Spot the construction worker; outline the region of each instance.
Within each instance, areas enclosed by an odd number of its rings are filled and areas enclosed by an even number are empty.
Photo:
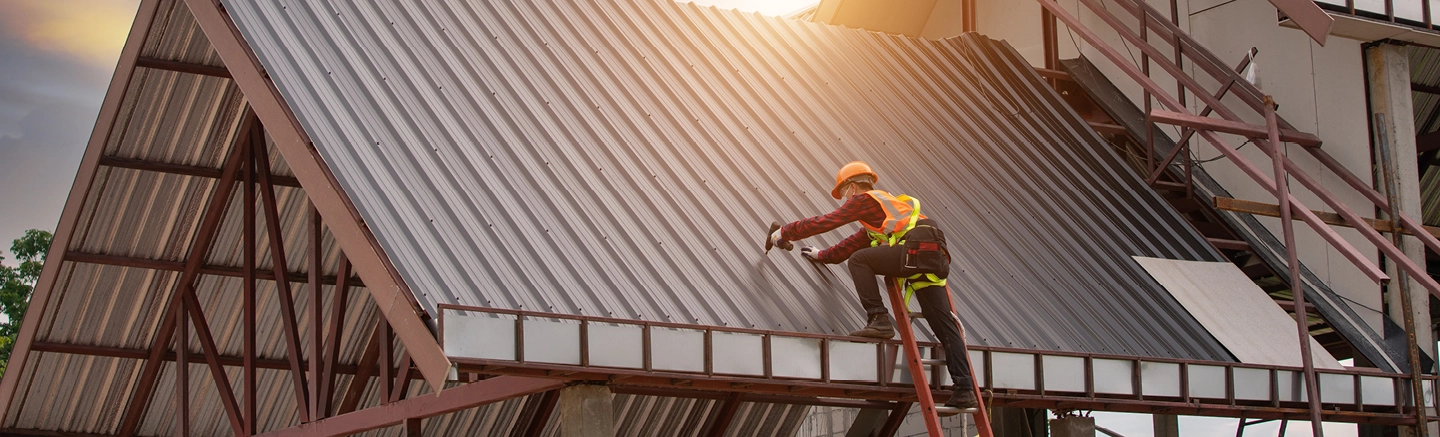
[[[944,239],[935,222],[919,213],[919,200],[874,189],[878,177],[865,162],[856,161],[844,165],[836,174],[832,197],[846,202],[831,213],[799,220],[785,225],[768,236],[767,246],[774,245],[788,250],[789,242],[828,232],[851,222],[860,222],[864,227],[835,246],[822,250],[812,247],[803,247],[800,254],[814,262],[833,265],[846,260],[861,303],[867,314],[867,325],[849,335],[889,340],[895,335],[894,324],[882,300],[876,277],[907,278],[907,301],[910,292],[917,296],[925,319],[942,344],[946,355],[946,364],[955,385],[953,395],[945,404],[956,409],[942,409],[942,415],[951,415],[977,406],[964,341],[960,334],[958,321],[952,314],[945,282],[949,269],[949,258],[944,246]]]

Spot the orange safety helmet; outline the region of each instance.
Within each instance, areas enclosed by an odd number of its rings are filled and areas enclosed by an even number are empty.
[[[832,197],[836,199],[841,199],[840,189],[848,180],[857,176],[868,175],[872,178],[872,183],[878,182],[878,175],[876,175],[869,165],[861,161],[853,161],[846,164],[837,172],[835,185],[831,193]]]

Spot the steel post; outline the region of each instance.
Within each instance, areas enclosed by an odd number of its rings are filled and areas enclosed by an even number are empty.
[[[1308,317],[1304,297],[1304,286],[1301,277],[1291,214],[1293,208],[1289,198],[1288,178],[1285,171],[1283,151],[1272,98],[1268,95],[1264,97],[1266,122],[1269,133],[1269,141],[1274,146],[1270,151],[1275,178],[1274,190],[1280,198],[1282,229],[1292,294],[1295,304],[1295,314],[1307,396],[1313,435],[1317,437],[1323,437],[1320,407],[1319,389],[1311,355],[1311,339],[1308,326]]]

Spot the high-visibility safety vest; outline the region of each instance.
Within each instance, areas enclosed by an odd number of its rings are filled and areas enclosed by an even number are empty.
[[[872,241],[872,246],[892,246],[903,242],[903,236],[909,231],[915,227],[919,220],[927,218],[920,211],[920,205],[919,200],[906,195],[895,196],[881,190],[873,190],[865,192],[880,204],[886,215],[885,221],[878,227],[873,226],[861,220],[862,225],[867,229]]]
[[[920,211],[920,201],[907,195],[895,196],[881,190],[872,190],[865,192],[881,205],[886,215],[885,220],[877,227],[861,220],[871,239],[871,246],[892,246],[904,243],[904,235],[914,228],[919,221],[926,218]],[[946,286],[948,280],[935,274],[921,273],[904,278],[906,283],[904,299],[907,305],[916,290],[931,286]]]

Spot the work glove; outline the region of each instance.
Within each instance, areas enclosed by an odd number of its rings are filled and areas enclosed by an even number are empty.
[[[767,237],[765,246],[767,253],[772,247],[776,247],[788,251],[793,249],[793,243],[782,238],[781,231],[781,225],[773,221],[769,229],[770,233]]]
[[[809,261],[818,263],[822,262],[818,258],[819,254],[821,250],[815,247],[811,246],[806,246],[801,249],[800,254]]]

